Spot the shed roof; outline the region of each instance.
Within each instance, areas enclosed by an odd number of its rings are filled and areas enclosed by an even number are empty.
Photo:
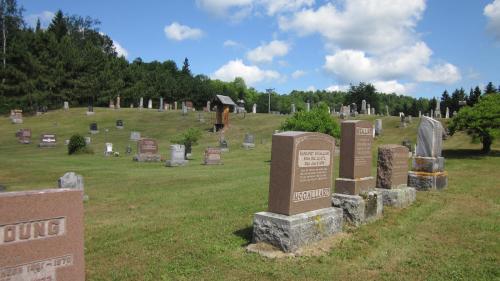
[[[225,105],[229,105],[236,106],[236,105],[230,97],[222,95],[216,95],[216,102],[217,100],[221,103]]]

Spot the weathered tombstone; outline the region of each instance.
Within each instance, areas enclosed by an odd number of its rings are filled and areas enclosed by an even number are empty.
[[[185,166],[188,162],[185,157],[185,147],[184,145],[176,144],[172,144],[174,145],[170,145],[170,160],[166,160],[166,166],[170,167],[181,166]]]
[[[140,132],[132,131],[130,136],[130,140],[133,141],[139,141],[141,139],[141,135]]]
[[[253,243],[264,242],[275,246],[286,252],[294,252],[301,247],[330,236],[341,231],[343,221],[341,209],[331,207],[331,198],[332,176],[335,141],[332,137],[324,134],[304,132],[285,132],[273,135],[272,146],[268,211],[255,214],[253,224]],[[247,249],[252,250],[252,245]]]
[[[375,136],[381,136],[382,134],[383,129],[382,124],[382,119],[376,119],[375,122],[375,129],[374,127],[375,132]]]
[[[66,101],[64,101],[63,109],[66,111],[69,110],[69,103]]]
[[[293,115],[296,111],[296,108],[294,103],[292,104],[291,105],[291,112]]]
[[[401,114],[400,115],[400,128],[406,128],[407,126],[406,119],[404,113],[403,113]]]
[[[437,118],[441,118],[440,106],[440,102],[441,101],[437,100],[436,107],[434,112],[435,116],[433,117]]]
[[[164,110],[164,106],[163,97],[160,97],[159,107],[158,110],[159,112],[163,112]]]
[[[204,156],[204,163],[202,164],[209,165],[218,165],[222,164],[221,152],[220,148],[217,148],[209,147],[205,149]]]
[[[60,189],[49,189],[45,190],[0,193],[0,260],[0,281],[35,281],[62,280],[85,281],[83,206],[82,198],[83,194],[82,190]]]
[[[24,144],[30,144],[31,142],[31,138],[32,134],[30,129],[20,129],[16,134],[17,139],[18,137],[18,142]]]
[[[93,101],[90,100],[88,104],[86,115],[88,116],[93,115],[95,114],[93,110]]]
[[[440,122],[432,118],[426,117],[422,117],[418,130],[417,141],[416,156],[412,158],[412,171],[409,172],[408,179],[408,185],[414,187],[418,190],[439,190],[445,188],[448,183],[448,178],[447,173],[444,169],[444,157],[441,156],[442,148],[443,127]]]
[[[65,145],[68,146],[70,142],[69,138],[68,140],[67,138],[64,142]]]
[[[132,148],[130,144],[128,144],[126,148],[126,154],[129,155],[132,153]]]
[[[448,119],[450,118],[450,114],[449,107],[446,107],[445,118]]]
[[[64,188],[80,190],[82,191],[83,199],[83,201],[88,201],[88,196],[84,194],[84,185],[83,176],[80,175],[73,172],[68,172],[63,175],[63,176],[59,178],[58,183],[58,187],[60,188]]]
[[[97,123],[94,122],[90,124],[89,129],[91,134],[95,134],[99,133],[98,127]]]
[[[228,143],[225,139],[221,139],[219,142],[219,149],[223,152],[228,152],[229,150]]]
[[[143,162],[159,162],[161,161],[161,157],[159,153],[158,152],[158,145],[155,139],[143,138],[138,141],[137,148],[137,154],[135,155],[133,159],[134,161]]]
[[[359,113],[363,114],[366,114],[366,99],[365,101],[363,98],[361,108],[361,112]]]
[[[41,148],[51,148],[55,147],[57,143],[57,139],[55,134],[42,134],[40,138],[40,142],[38,146]]]
[[[178,109],[177,102],[176,100],[174,103],[174,110],[177,110]]]
[[[253,134],[247,133],[246,132],[244,140],[242,145],[244,149],[248,150],[249,149],[254,149],[255,147],[255,139]]]
[[[371,112],[371,108],[370,104],[367,104],[367,113],[369,116]]]
[[[252,111],[253,114],[256,114],[257,112],[257,104],[253,104]]]
[[[23,122],[23,111],[18,109],[13,109],[15,110],[11,110],[11,116],[10,114],[11,123],[16,124],[22,124]]]
[[[419,112],[419,118],[423,117],[422,116],[422,112],[420,110]]]
[[[119,129],[123,129],[124,127],[124,125],[123,120],[120,119],[116,121],[116,128]]]
[[[142,109],[144,107],[143,98],[142,96],[140,99],[139,105],[139,109]]]
[[[105,148],[104,155],[107,156],[112,156],[114,152],[113,151],[113,144],[111,143],[105,143]]]
[[[116,103],[115,107],[116,109],[120,109],[121,107],[121,99],[119,95],[118,95],[116,99]]]
[[[404,208],[412,204],[416,198],[416,189],[407,186],[408,172],[408,158],[409,150],[407,147],[399,145],[390,144],[388,145],[381,145],[378,149],[377,174],[376,186],[378,191],[382,194],[384,205],[386,205],[400,208]]]
[[[153,107],[152,103],[152,99],[149,99],[148,102],[148,109],[152,109],[152,105]]]
[[[376,115],[376,110],[374,106],[372,109],[371,107],[371,112],[372,110],[371,115]]]
[[[310,104],[308,101],[306,104],[306,111],[309,112],[310,110]]]
[[[344,218],[352,223],[353,225],[358,226],[363,223],[375,220],[382,216],[383,206],[381,193],[375,190],[375,180],[371,174],[372,153],[371,149],[373,141],[373,127],[369,121],[353,120],[349,120],[341,123],[341,136],[339,177],[335,182],[335,193],[332,198],[332,202],[333,206],[342,208],[344,212]]]
[[[85,141],[86,145],[89,145],[91,142],[91,137],[85,137]]]
[[[114,109],[115,107],[113,100],[114,99],[110,99],[109,102],[109,107],[110,109]]]
[[[182,104],[182,115],[187,115],[188,113],[188,109],[184,102]]]
[[[211,102],[209,101],[208,100],[206,104],[207,112],[210,112],[211,110]]]

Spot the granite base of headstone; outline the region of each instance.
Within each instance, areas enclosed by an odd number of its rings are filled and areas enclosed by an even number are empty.
[[[338,208],[329,207],[289,216],[270,212],[259,212],[254,215],[253,226],[253,234],[252,243],[260,243],[262,242],[270,244],[280,249],[284,252],[296,252],[299,248],[341,232],[343,223],[342,210]]]
[[[48,189],[44,190],[0,193],[0,281],[35,281],[62,280],[85,281],[84,236],[84,211],[81,190],[61,189]]]
[[[351,195],[338,193],[334,193],[332,197],[332,206],[339,208],[343,211],[343,216],[345,221],[357,227],[363,224],[372,222],[381,218],[383,214],[383,196],[378,190],[372,190],[371,191],[365,192],[358,195]]]
[[[89,197],[87,197],[89,196],[84,194],[84,185],[83,176],[80,175],[73,172],[68,172],[63,175],[58,181],[58,187],[61,188],[65,188],[72,189],[81,190],[83,195],[83,201],[88,201]]]
[[[92,111],[87,111],[86,114],[88,116],[93,115],[96,113]]]
[[[407,147],[398,145],[390,145],[392,144],[379,146],[378,150],[377,175],[376,190],[382,194],[384,205],[400,208],[405,208],[411,205],[416,199],[416,189],[407,186],[408,168],[408,155],[409,151]]]
[[[185,145],[174,144],[170,146],[170,160],[166,160],[166,166],[170,167],[185,166],[189,161],[185,159]]]

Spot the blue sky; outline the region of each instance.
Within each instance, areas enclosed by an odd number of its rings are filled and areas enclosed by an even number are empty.
[[[142,1],[92,0],[80,1],[58,0],[17,0],[25,9],[24,15],[27,23],[34,23],[39,17],[46,26],[55,12],[60,9],[65,13],[97,18],[101,21],[100,30],[114,40],[117,51],[129,60],[140,57],[145,61],[173,59],[180,66],[185,57],[189,58],[192,72],[227,81],[233,80],[235,76],[242,76],[248,85],[260,90],[275,88],[278,93],[287,93],[292,90],[323,89],[344,89],[351,83],[356,84],[361,81],[373,83],[380,91],[403,93],[417,97],[440,96],[444,89],[469,88],[478,85],[483,86],[491,80],[497,86],[500,81],[500,0],[330,0],[200,0]]]

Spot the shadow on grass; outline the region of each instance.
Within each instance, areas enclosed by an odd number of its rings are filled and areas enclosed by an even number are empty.
[[[250,226],[233,232],[233,234],[245,240],[245,244],[244,242],[241,246],[245,246],[249,245],[252,241],[252,238],[253,226]]]
[[[448,159],[468,159],[479,160],[486,156],[493,157],[500,157],[500,151],[496,150],[493,150],[489,153],[484,153],[480,150],[468,149],[449,149],[447,150],[443,150],[443,157],[447,158]]]

